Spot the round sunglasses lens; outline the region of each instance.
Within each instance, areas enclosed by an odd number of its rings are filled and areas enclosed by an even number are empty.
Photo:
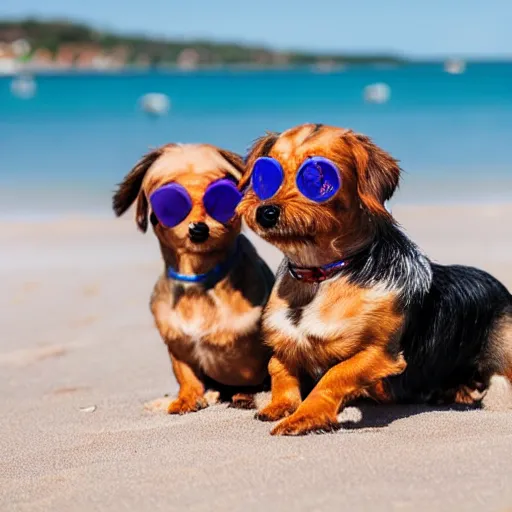
[[[284,174],[281,166],[277,160],[269,157],[262,157],[257,159],[253,167],[252,182],[253,190],[260,200],[267,200],[275,195],[283,182],[284,178]]]
[[[150,201],[153,212],[161,223],[167,227],[174,227],[183,221],[189,214],[192,208],[192,203],[189,195],[185,188],[180,185],[175,183],[171,183],[163,186],[156,190],[150,197]]]
[[[209,216],[221,223],[227,223],[235,214],[235,210],[241,199],[242,195],[232,181],[228,179],[221,179],[211,184],[207,189],[203,198],[203,203]]]
[[[335,164],[329,160],[321,157],[312,157],[305,161],[297,173],[296,182],[298,189],[305,197],[316,202],[323,202],[328,200],[334,196],[340,188],[341,184],[341,180],[339,172]]]

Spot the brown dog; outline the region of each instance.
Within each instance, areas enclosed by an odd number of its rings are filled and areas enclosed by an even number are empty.
[[[400,170],[396,161],[364,136],[339,128],[308,124],[293,128],[281,134],[270,134],[258,140],[251,149],[247,162],[248,171],[241,186],[248,189],[238,209],[251,229],[284,252],[285,257],[264,314],[263,325],[266,341],[274,351],[269,367],[272,383],[272,402],[256,416],[265,421],[283,420],[273,429],[272,434],[298,435],[314,431],[329,431],[337,428],[337,412],[349,399],[364,396],[383,402],[475,403],[481,399],[492,375],[498,373],[512,379],[512,297],[503,285],[483,271],[461,266],[443,266],[432,263],[403,232],[384,206],[398,185]],[[301,401],[308,382],[312,391]]]
[[[214,182],[232,180],[236,186],[244,171],[243,161],[238,155],[209,145],[188,145],[168,144],[144,156],[124,179],[113,198],[113,209],[119,217],[136,201],[136,223],[143,232],[147,231],[149,209],[151,222],[160,245],[166,271],[156,283],[151,299],[151,309],[158,329],[167,346],[175,376],[180,386],[178,397],[168,408],[169,414],[181,414],[199,410],[207,405],[204,395],[207,388],[217,390],[236,407],[254,408],[253,393],[260,390],[267,376],[268,350],[262,343],[260,329],[262,308],[266,302],[273,284],[273,275],[249,241],[241,234],[241,219],[235,215],[228,219],[216,220],[207,213],[205,193]],[[170,190],[164,201],[156,202],[154,192]],[[180,210],[184,190],[188,198]]]

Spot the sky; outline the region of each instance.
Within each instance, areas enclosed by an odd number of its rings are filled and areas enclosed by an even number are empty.
[[[181,39],[205,38],[223,41],[259,44],[282,50],[292,49],[312,51],[324,51],[393,53],[416,57],[437,57],[441,56],[512,57],[512,0],[251,0],[47,0],[0,0],[0,19],[32,16],[44,18],[64,18],[87,22],[100,29]]]

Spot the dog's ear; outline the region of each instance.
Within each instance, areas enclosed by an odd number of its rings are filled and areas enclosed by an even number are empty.
[[[384,205],[392,196],[399,184],[401,170],[396,159],[373,143],[369,137],[359,134],[349,134],[348,139],[350,141],[357,174],[358,192],[364,207],[373,215],[389,217],[389,214]]]
[[[142,232],[146,232],[148,223],[148,201],[141,189],[142,183],[145,175],[147,171],[151,166],[162,154],[164,148],[159,148],[148,153],[142,157],[118,186],[117,190],[114,195],[112,201],[113,210],[118,217],[124,214],[137,198],[136,215],[136,222],[139,228]]]
[[[231,166],[233,168],[237,171],[238,176],[234,176],[238,183],[242,179],[245,171],[245,167],[243,159],[241,156],[233,152],[223,149],[218,149],[220,154]]]
[[[255,140],[249,150],[245,159],[245,171],[241,181],[239,184],[239,189],[243,190],[247,184],[251,174],[249,170],[253,167],[255,162],[259,157],[268,156],[279,136],[279,133],[273,132],[268,132],[267,134]]]

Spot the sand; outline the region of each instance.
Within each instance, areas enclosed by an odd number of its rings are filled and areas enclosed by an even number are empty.
[[[184,417],[172,417],[144,406],[157,398],[164,402],[178,390],[163,344],[154,328],[147,301],[161,264],[154,237],[138,233],[130,220],[71,218],[47,223],[0,223],[0,433],[0,511],[164,510],[302,510],[493,511],[512,511],[512,390],[501,378],[495,381],[482,410],[463,411],[416,406],[404,407],[365,406],[348,408],[340,417],[344,428],[335,434],[297,438],[274,438],[269,435],[270,424],[254,421],[252,411],[237,411],[220,404]],[[512,290],[512,205],[446,206],[397,206],[393,212],[411,235],[436,261],[477,265],[493,273]],[[280,257],[277,251],[259,241],[260,250],[275,270]]]

